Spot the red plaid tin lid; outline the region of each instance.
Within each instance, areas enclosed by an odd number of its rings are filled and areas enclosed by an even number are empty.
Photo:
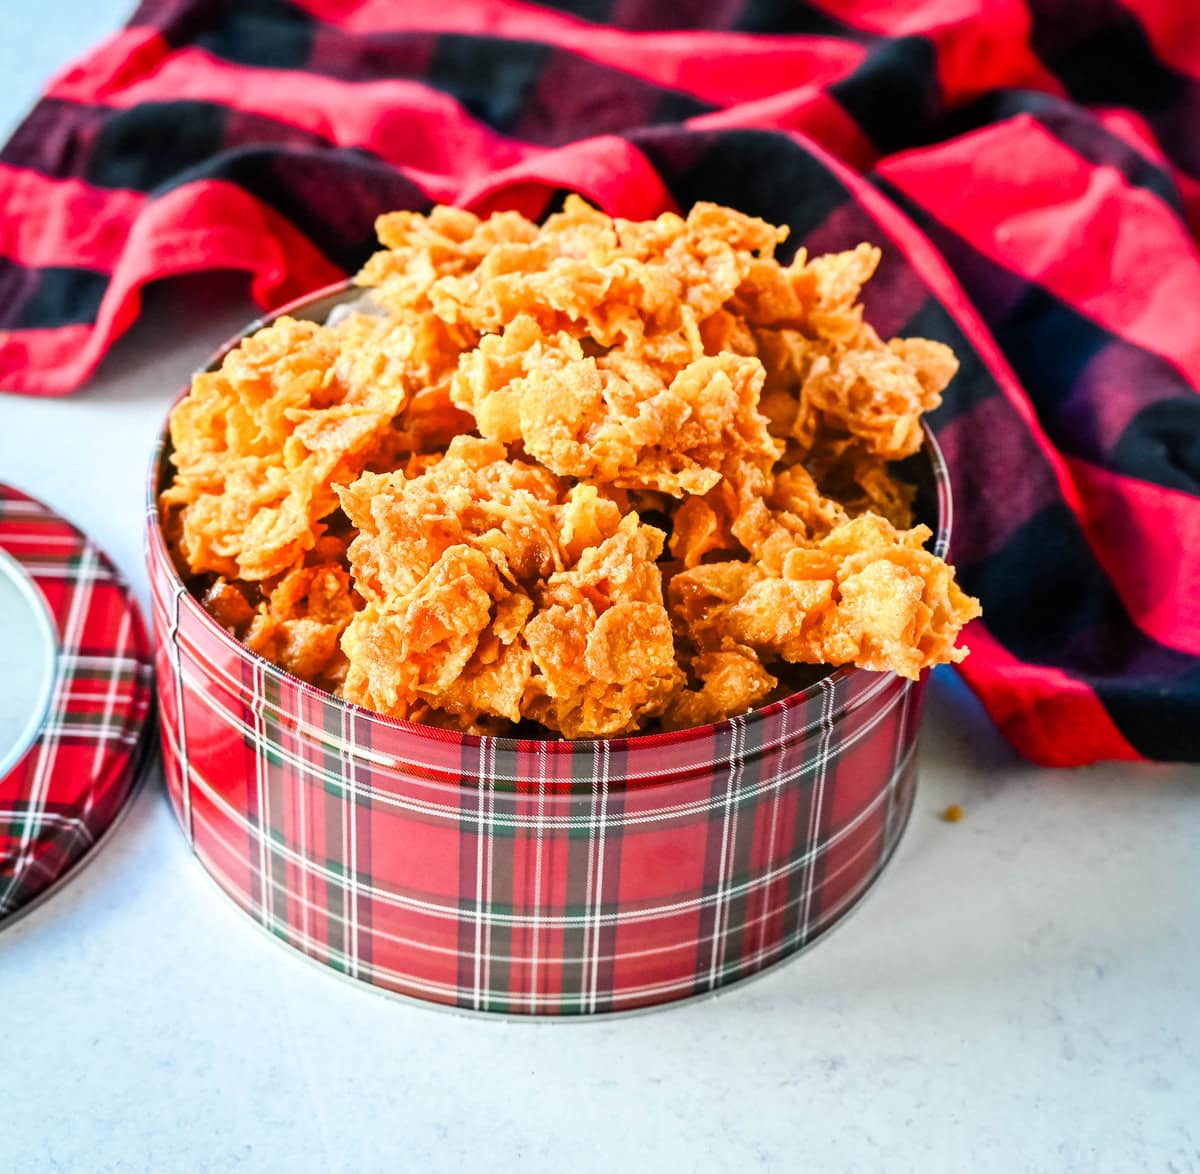
[[[134,598],[112,563],[89,538],[42,503],[0,483],[0,926],[45,894],[93,849],[130,798],[144,756],[151,695],[152,656]]]

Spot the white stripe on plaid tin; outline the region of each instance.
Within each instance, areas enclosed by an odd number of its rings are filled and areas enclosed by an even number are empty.
[[[591,857],[594,846],[596,855],[594,899],[589,885],[589,903],[585,910],[584,933],[584,972],[588,972],[588,920],[591,919],[590,976],[585,1009],[593,1012],[597,1009],[599,989],[600,938],[602,922],[600,914],[603,904],[604,867],[606,856],[606,827],[611,765],[611,751],[609,743],[604,742],[599,757],[599,803],[595,820],[589,819],[589,882],[591,873]]]
[[[302,858],[307,859],[312,850],[308,837],[305,777],[298,773],[294,775],[295,799],[298,823],[298,840]],[[303,867],[299,870],[301,890],[301,909],[302,931],[307,938],[309,930],[308,868]]]
[[[820,826],[824,800],[826,776],[830,757],[830,744],[834,727],[833,701],[835,686],[828,676],[817,682],[821,689],[821,720],[817,754],[815,760],[815,777],[810,808],[807,841],[813,842]],[[802,902],[799,907],[800,922],[797,931],[802,937],[808,932],[816,866],[815,857],[805,874]]]
[[[348,891],[346,899],[349,912],[349,935],[348,939],[349,973],[351,977],[358,977],[360,960],[359,923],[359,882],[357,828],[357,796],[359,792],[359,783],[354,755],[346,755],[347,784],[344,790],[342,811],[344,844],[346,850]],[[352,710],[348,712],[348,747],[356,744],[356,712]]]
[[[39,579],[73,580],[79,577],[79,569],[69,564],[40,562],[33,559],[21,559],[22,565],[32,577]],[[92,582],[116,580],[115,573],[98,564],[90,573]],[[84,550],[91,551],[95,550],[89,545]],[[42,545],[40,538],[37,542]]]
[[[271,742],[267,735],[261,704],[252,705],[253,722],[251,727],[254,747],[256,809],[258,826],[257,843],[260,876],[263,896],[261,915],[265,924],[269,924],[274,918],[272,887],[268,882],[270,875],[270,819],[268,789],[266,783],[267,753]],[[264,683],[261,676],[260,665],[257,661],[252,664],[252,679],[255,699],[264,697]]]
[[[487,880],[485,894],[485,931],[484,946],[485,952],[484,989],[490,989],[492,948],[494,919],[492,913],[494,894],[494,871],[495,867],[494,830],[496,826],[495,743],[488,739],[488,771],[486,788],[488,799],[486,831],[487,857]]]
[[[479,833],[476,837],[475,891],[474,932],[474,976],[473,1005],[476,1010],[482,1010],[483,980],[482,976],[484,904],[483,899],[485,837]],[[482,827],[485,806],[487,801],[488,788],[481,782],[487,777],[486,760],[489,744],[488,740],[483,740],[478,747],[480,784],[478,791],[479,823]]]
[[[188,593],[183,583],[178,583],[175,589],[170,617],[167,642],[173,663],[173,690],[179,737],[175,743],[181,764],[181,799],[183,811],[182,825],[189,845],[194,845],[194,824],[192,810],[190,776],[186,723],[186,712],[183,696],[185,680],[179,634],[181,608]]]
[[[4,512],[10,516],[23,517],[46,518],[49,514],[47,507],[32,498],[25,498],[5,500]]]
[[[113,713],[117,698],[120,670],[114,663],[108,666],[108,686],[105,697],[102,727],[106,731],[113,725]],[[123,648],[128,646],[133,615],[127,611],[121,618],[116,641],[117,647]],[[107,738],[97,739],[92,768],[93,776],[97,774],[101,767],[106,746]],[[89,790],[85,802],[84,813],[90,813],[94,803],[94,792]],[[121,738],[125,742],[140,736],[140,732],[126,729]]]
[[[782,787],[777,785],[771,803],[771,814],[767,844],[767,859],[776,859],[776,841],[779,811],[782,794]],[[787,745],[787,724],[790,711],[786,708],[781,711],[781,743]],[[760,954],[764,948],[768,922],[764,919],[760,924],[760,940],[758,950]],[[779,754],[776,759],[775,778],[777,784],[785,755]]]
[[[532,904],[530,982],[530,986],[536,990],[539,955],[539,913],[541,904],[542,864],[545,826],[544,824],[546,788],[546,769],[547,745],[544,741],[539,743],[537,756],[538,762],[538,784],[536,813],[534,822],[535,858],[534,890]]]
[[[731,719],[729,763],[724,791],[720,854],[713,924],[714,928],[708,984],[710,990],[715,987],[719,970],[724,960],[724,950],[728,925],[728,889],[732,886],[733,842],[736,833],[737,807],[734,801],[743,772],[743,761],[745,718],[741,716]]]

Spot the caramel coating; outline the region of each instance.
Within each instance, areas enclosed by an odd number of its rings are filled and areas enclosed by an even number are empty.
[[[927,551],[928,528],[912,525],[913,492],[888,467],[921,447],[921,415],[937,405],[958,364],[948,347],[926,339],[881,339],[864,319],[859,295],[881,259],[875,246],[782,263],[774,256],[787,230],[713,203],[639,223],[612,218],[573,196],[540,226],[511,211],[482,219],[462,209],[388,213],[376,222],[382,247],[357,276],[371,303],[328,326],[282,318],[240,343],[216,371],[200,375],[170,419],[175,475],[160,497],[173,554],[216,619],[254,651],[300,677],[388,715],[479,733],[500,733],[528,720],[568,738],[605,737],[718,722],[780,694],[788,665],[853,665],[915,678],[927,665],[962,660],[957,634],[979,611],[944,561]]]

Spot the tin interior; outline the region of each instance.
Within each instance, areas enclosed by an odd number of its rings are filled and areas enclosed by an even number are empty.
[[[41,592],[25,570],[0,548],[0,645],[5,650],[0,662],[0,779],[8,774],[21,759],[38,736],[50,704],[57,667],[58,651],[53,622]]]
[[[948,471],[940,448],[928,424],[923,420],[924,445],[920,452],[892,466],[897,475],[915,487],[914,520],[929,526],[933,536],[928,546],[940,557],[948,557],[952,519]],[[499,748],[516,748],[516,738],[457,734],[368,711],[294,678],[280,667],[257,656],[224,630],[183,586],[181,577],[174,584],[183,591],[183,604],[242,656],[263,665],[265,673],[289,680],[302,692],[312,692],[352,713],[368,714],[373,721],[397,727],[417,738],[441,741],[451,738],[473,743],[489,743]],[[336,307],[362,297],[362,290],[348,280],[306,296],[254,321],[218,349],[204,370],[218,369],[225,355],[244,339],[284,315],[302,320],[324,322]],[[151,542],[170,558],[158,508],[158,495],[171,476],[169,427],[165,424],[151,461],[148,482],[148,514]],[[824,677],[791,695],[752,711],[756,714],[774,713],[781,707],[797,706],[819,695],[823,685],[866,671],[848,664],[831,670]],[[699,731],[679,731],[626,736],[648,750],[656,743],[673,744]],[[604,740],[578,740],[571,745],[583,755],[594,753]],[[174,403],[181,401],[190,390],[185,387]],[[522,738],[522,745],[535,740]]]

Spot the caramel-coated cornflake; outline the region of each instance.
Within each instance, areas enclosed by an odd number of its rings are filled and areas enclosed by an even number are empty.
[[[576,565],[550,576],[538,594],[539,610],[526,626],[525,635],[538,669],[526,697],[528,715],[569,737],[605,736],[631,732],[648,719],[659,716],[684,680],[676,661],[671,623],[663,603],[661,574],[655,561],[662,552],[663,534],[628,513],[615,533],[584,551]]]
[[[931,534],[925,526],[901,533],[877,515],[865,514],[838,527],[813,545],[798,546],[784,559],[780,573],[774,576],[746,563],[708,564],[676,575],[669,584],[672,613],[683,633],[703,651],[741,645],[753,648],[761,658],[813,664],[853,664],[916,679],[924,666],[963,659],[967,651],[953,647],[960,627],[979,614],[978,602],[965,595],[955,582],[952,569],[922,546]]]
[[[819,446],[822,430],[856,437],[870,454],[888,461],[913,455],[921,446],[920,416],[941,403],[941,392],[957,367],[949,348],[928,341],[922,349],[900,344],[917,340],[895,340],[885,346],[870,327],[864,324],[852,347],[836,343],[812,344],[808,355],[806,371],[799,393],[799,410],[791,432],[807,451]]]
[[[231,579],[264,580],[285,572],[301,562],[323,532],[322,519],[338,506],[333,484],[359,475],[406,399],[402,385],[346,382],[335,370],[340,355],[333,330],[284,317],[245,340],[225,357],[220,369],[196,376],[190,394],[172,411],[170,427],[176,476],[159,499],[165,511],[179,514],[178,554],[193,573],[213,572]]]
[[[777,684],[777,680],[762,666],[753,650],[735,647],[725,650],[703,652],[692,658],[690,670],[700,683],[698,688],[681,690],[673,697],[664,717],[663,725],[669,729],[683,729],[715,722],[743,713],[766,698]]]
[[[764,372],[756,359],[729,354],[706,356],[699,352],[667,382],[643,364],[617,361],[615,353],[590,357],[579,342],[563,331],[547,337],[534,319],[523,314],[498,335],[489,336],[462,361],[451,391],[454,402],[474,414],[483,433],[498,440],[523,443],[524,450],[558,475],[584,478],[625,488],[656,490],[676,496],[708,492],[721,478],[721,468],[742,460],[770,468],[779,451],[756,407]]]
[[[301,566],[285,575],[271,591],[250,622],[242,638],[249,648],[303,680],[333,689],[342,681],[346,668],[346,660],[339,643],[341,635],[356,612],[349,575],[340,565]]]
[[[429,705],[468,724],[480,717],[533,718],[572,737],[597,736],[634,729],[639,719],[659,714],[680,679],[656,561],[663,536],[585,484],[566,485],[541,467],[507,459],[499,442],[459,436],[444,456],[415,474],[367,474],[340,492],[343,508],[360,532],[348,551],[355,580],[367,604],[350,625],[343,642],[350,664],[344,696],[395,716],[409,716],[418,705]]]

